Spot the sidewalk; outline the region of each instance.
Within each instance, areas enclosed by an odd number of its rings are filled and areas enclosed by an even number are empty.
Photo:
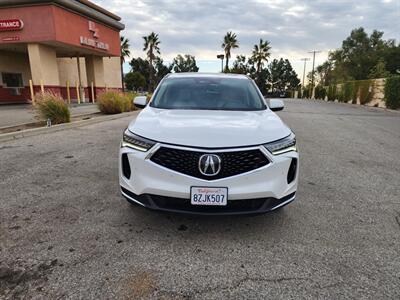
[[[37,121],[35,118],[35,113],[32,105],[28,104],[19,104],[17,105],[0,105],[0,127],[16,126],[25,123],[29,123]],[[95,113],[99,112],[96,104],[88,103],[83,104],[71,104],[70,108],[71,110],[71,116],[76,116],[78,115]]]

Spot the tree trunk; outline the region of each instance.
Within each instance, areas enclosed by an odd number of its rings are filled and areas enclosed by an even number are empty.
[[[152,58],[149,59],[149,65],[150,63],[149,68],[150,68],[149,71],[149,76],[150,74],[149,79],[149,92],[152,92],[153,90],[153,71]]]
[[[121,77],[122,87],[122,91],[125,92],[124,82],[124,78],[123,65],[123,59],[121,56]]]
[[[229,58],[226,54],[226,59],[225,72],[228,70]]]

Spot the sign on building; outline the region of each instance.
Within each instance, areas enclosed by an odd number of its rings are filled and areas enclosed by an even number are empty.
[[[24,24],[22,20],[16,19],[10,19],[8,20],[0,20],[0,31],[10,31],[19,30],[23,29]]]

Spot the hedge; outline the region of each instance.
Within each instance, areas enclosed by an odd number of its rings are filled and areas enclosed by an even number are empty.
[[[329,85],[327,94],[328,100],[328,101],[332,101],[336,100],[337,96],[337,89],[336,84],[333,84]]]
[[[399,109],[400,107],[400,76],[394,76],[386,79],[384,91],[385,93],[385,97],[386,107],[392,109]]]
[[[364,105],[368,103],[372,100],[373,92],[373,80],[363,80],[358,82],[360,104]]]
[[[344,102],[349,102],[353,100],[354,88],[354,82],[345,82],[342,87],[343,97]]]
[[[346,102],[345,100],[344,89],[343,84],[341,87],[340,85],[340,89],[337,93],[337,98],[339,102]]]
[[[302,98],[302,92],[301,87],[299,90],[298,88],[298,93],[297,97],[300,98]]]
[[[308,90],[307,88],[303,90],[302,98],[309,98],[309,88]]]
[[[326,93],[326,89],[322,86],[321,85],[317,85],[315,89],[315,98],[318,99],[325,100]]]

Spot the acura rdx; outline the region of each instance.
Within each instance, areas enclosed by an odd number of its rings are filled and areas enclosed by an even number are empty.
[[[253,80],[246,75],[226,74],[181,73],[168,75],[161,81],[149,102],[143,96],[134,98],[135,105],[143,109],[123,133],[119,157],[119,179],[122,195],[130,202],[155,210],[200,214],[249,214],[267,212],[281,208],[295,199],[298,181],[299,161],[295,135],[273,111],[283,110],[284,104],[279,98],[266,101]]]

